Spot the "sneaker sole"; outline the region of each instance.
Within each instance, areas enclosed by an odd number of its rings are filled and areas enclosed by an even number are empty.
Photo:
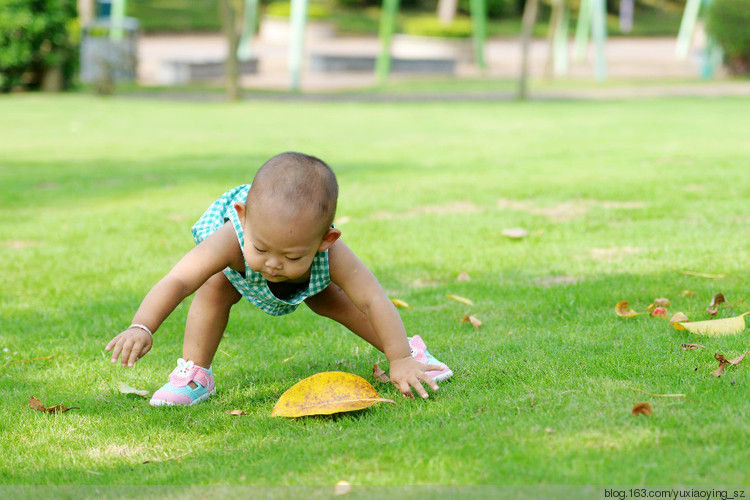
[[[448,371],[437,376],[438,377],[434,377],[435,382],[440,382],[448,379],[452,377],[453,373],[449,368]]]
[[[215,394],[216,390],[215,388],[214,390],[205,394],[194,400],[188,405],[183,405],[179,403],[175,403],[162,400],[150,400],[149,404],[153,407],[166,406],[191,406],[200,403],[204,401],[214,394]]]

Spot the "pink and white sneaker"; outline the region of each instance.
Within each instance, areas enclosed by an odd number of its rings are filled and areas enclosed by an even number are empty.
[[[150,406],[175,405],[192,405],[200,403],[215,393],[215,384],[211,369],[207,369],[194,365],[193,361],[186,361],[180,358],[175,369],[169,376],[169,382],[160,389],[154,393],[150,401]],[[190,382],[196,384],[195,388],[190,387]]]
[[[453,373],[448,366],[438,360],[427,351],[425,343],[419,335],[416,335],[408,339],[411,350],[411,355],[418,361],[425,364],[437,365],[441,367],[439,370],[434,370],[428,371],[425,373],[438,382],[449,379],[453,374]]]

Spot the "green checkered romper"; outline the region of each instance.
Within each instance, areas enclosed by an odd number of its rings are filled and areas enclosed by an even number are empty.
[[[254,271],[245,262],[245,276],[228,267],[223,271],[228,279],[244,298],[270,315],[278,316],[291,313],[307,298],[324,290],[330,282],[328,252],[317,252],[312,262],[310,282],[307,287],[300,290],[290,297],[282,299],[275,296],[268,287],[266,279],[260,274]],[[239,186],[228,191],[211,205],[191,229],[196,245],[202,241],[228,221],[232,223],[237,236],[240,247],[244,258],[244,233],[234,206],[235,202],[245,203],[251,185],[247,184]]]

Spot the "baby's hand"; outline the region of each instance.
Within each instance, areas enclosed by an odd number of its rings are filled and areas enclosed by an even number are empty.
[[[122,365],[131,367],[152,348],[153,341],[152,336],[147,332],[139,328],[131,327],[118,335],[109,342],[105,348],[106,351],[112,351],[111,363],[115,363],[122,354]]]
[[[439,366],[423,364],[410,356],[404,358],[390,361],[390,377],[391,381],[401,392],[404,397],[414,398],[411,388],[413,387],[422,398],[428,398],[428,394],[421,383],[424,382],[434,390],[438,390],[438,386],[432,378],[426,374],[426,371],[440,369]]]

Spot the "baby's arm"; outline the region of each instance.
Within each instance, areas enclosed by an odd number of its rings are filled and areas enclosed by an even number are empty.
[[[425,373],[431,369],[439,369],[438,366],[422,364],[412,357],[404,326],[394,305],[387,297],[376,278],[342,241],[338,240],[329,250],[329,260],[331,280],[338,285],[367,317],[378,335],[381,345],[377,346],[383,351],[390,364],[390,379],[405,397],[412,397],[412,387],[424,398],[429,397],[421,382],[427,383],[434,391],[438,389],[437,383]]]
[[[187,253],[147,294],[137,311],[132,321],[133,325],[144,325],[154,333],[181,301],[193,293],[213,275],[229,266],[235,267],[241,265],[244,270],[244,261],[233,228],[226,224]],[[130,327],[113,338],[105,347],[105,351],[112,351],[111,361],[114,363],[122,355],[122,366],[132,366],[149,351],[152,345],[151,335],[144,329],[137,327]]]

